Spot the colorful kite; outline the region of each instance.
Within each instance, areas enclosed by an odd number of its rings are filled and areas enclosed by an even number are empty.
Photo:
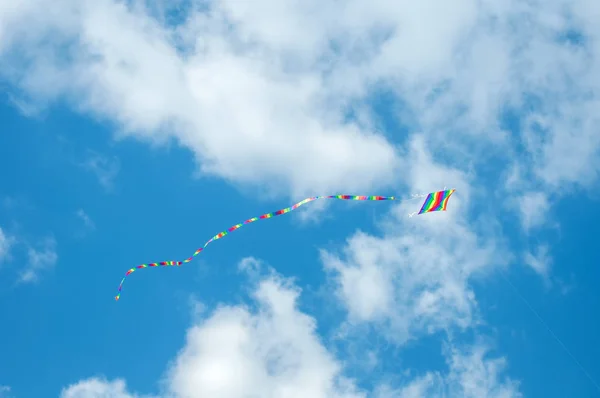
[[[182,261],[167,261],[156,263],[142,264],[127,271],[118,288],[118,293],[114,300],[119,300],[124,282],[127,276],[134,272],[135,270],[149,267],[166,266],[178,266],[192,261],[194,257],[201,253],[210,243],[221,238],[245,225],[261,219],[266,219],[288,213],[307,203],[320,199],[334,199],[349,200],[372,201],[399,200],[401,199],[393,196],[388,197],[382,196],[363,196],[341,195],[334,195],[330,196],[318,196],[307,198],[295,204],[290,207],[249,219],[226,230],[216,235],[206,242],[204,246],[195,251],[193,255],[187,259]],[[419,213],[420,214],[437,211],[445,211],[447,204],[449,198],[455,190],[453,189],[430,193],[427,197]],[[412,197],[423,197],[418,195]]]
[[[447,204],[450,197],[456,190],[452,189],[451,190],[447,190],[430,193],[427,197],[421,209],[418,214],[422,214],[430,212],[441,211],[446,211]]]

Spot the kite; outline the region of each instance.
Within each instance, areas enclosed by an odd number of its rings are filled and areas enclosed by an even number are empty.
[[[450,197],[454,192],[456,190],[452,189],[451,190],[447,190],[430,193],[427,197],[421,209],[418,214],[422,214],[430,212],[441,211],[446,211],[447,204]]]
[[[135,270],[149,267],[166,266],[180,266],[191,261],[207,247],[210,243],[223,237],[247,224],[263,219],[266,219],[288,213],[307,203],[320,199],[333,199],[348,200],[371,201],[400,200],[400,197],[390,196],[364,196],[342,195],[333,195],[329,196],[316,196],[307,198],[289,207],[271,213],[267,213],[247,220],[242,223],[234,225],[225,231],[219,233],[206,242],[203,247],[196,250],[192,256],[182,261],[166,261],[155,263],[142,264],[134,268],[129,269],[121,281],[118,288],[118,293],[115,297],[115,300],[119,300],[124,282],[127,276],[134,272]],[[431,193],[427,196],[423,205],[418,214],[439,211],[446,211],[447,204],[449,197],[456,191],[452,189]],[[418,197],[422,197],[425,195],[413,195],[413,198]]]

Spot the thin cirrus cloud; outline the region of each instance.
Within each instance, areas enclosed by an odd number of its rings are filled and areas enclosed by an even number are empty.
[[[95,224],[89,215],[82,209],[78,209],[76,213],[75,214],[81,221],[87,230],[93,230],[96,229]]]
[[[20,246],[26,248],[26,258],[25,265],[18,279],[18,283],[33,283],[39,281],[40,275],[56,265],[58,258],[56,250],[56,242],[54,238],[50,237],[43,239],[38,245],[32,245],[28,242],[9,234],[0,227],[0,264],[9,262],[13,260],[12,253],[14,248]]]
[[[120,164],[117,158],[110,158],[97,153],[91,152],[87,160],[83,163],[83,167],[96,176],[100,184],[105,190],[110,191],[114,188],[114,181],[117,176],[120,169]]]
[[[38,282],[42,273],[54,267],[58,260],[58,255],[56,249],[56,241],[52,238],[47,238],[37,247],[29,247],[27,251],[27,262],[24,271],[20,274],[19,282],[24,283],[33,283]]]
[[[14,394],[13,396],[11,392],[11,387],[6,385],[0,385],[0,398],[14,398]]]
[[[9,259],[11,248],[14,243],[14,238],[9,235],[1,228],[0,229],[0,263],[1,263]]]

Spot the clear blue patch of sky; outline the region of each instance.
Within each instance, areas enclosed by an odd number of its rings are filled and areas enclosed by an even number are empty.
[[[499,273],[481,283],[475,283],[478,300],[489,328],[493,328],[499,350],[509,360],[509,374],[521,380],[523,393],[527,396],[561,397],[566,396],[596,396],[599,392],[592,382],[585,376],[579,367],[519,296],[523,297],[587,371],[597,384],[600,379],[600,367],[596,359],[600,351],[593,342],[600,331],[600,322],[595,315],[600,305],[600,295],[596,286],[600,276],[597,265],[600,260],[600,251],[595,249],[593,242],[598,232],[598,214],[588,211],[595,203],[584,197],[574,199],[569,198],[557,205],[560,224],[560,233],[544,231],[538,232],[533,239],[548,243],[553,261],[550,272],[552,285],[549,289],[540,277],[527,265],[517,259],[505,274]],[[578,207],[572,208],[573,201],[577,201]]]

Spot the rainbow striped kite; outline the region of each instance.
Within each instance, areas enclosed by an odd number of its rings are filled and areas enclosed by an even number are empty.
[[[447,204],[450,197],[455,191],[455,189],[450,189],[452,190],[447,190],[430,193],[427,197],[421,209],[417,214],[422,214],[430,212],[441,211],[446,211]]]
[[[191,261],[207,247],[210,243],[223,237],[247,224],[263,219],[271,218],[277,216],[288,213],[307,203],[320,199],[335,199],[348,200],[371,201],[400,200],[400,197],[388,196],[364,196],[342,195],[333,195],[331,196],[317,196],[307,198],[289,207],[271,213],[267,213],[247,220],[242,223],[234,225],[225,231],[219,233],[207,241],[204,246],[196,250],[192,256],[182,261],[165,261],[158,263],[154,263],[142,264],[128,270],[119,285],[117,294],[114,300],[119,300],[124,282],[127,276],[134,272],[135,270],[149,267],[166,266],[180,266]],[[449,197],[455,190],[453,189],[430,193],[427,197],[423,206],[418,214],[437,211],[445,211]],[[412,195],[413,198],[422,197],[426,195]]]

